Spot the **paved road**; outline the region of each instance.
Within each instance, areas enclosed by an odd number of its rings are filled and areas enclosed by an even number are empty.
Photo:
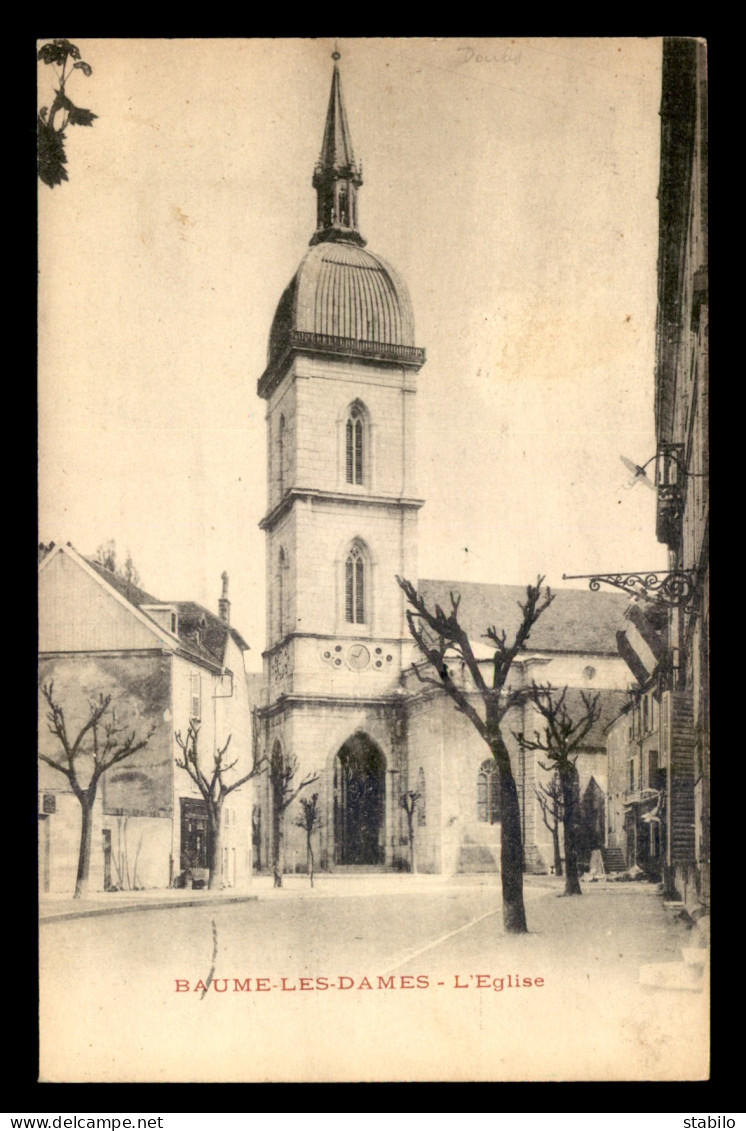
[[[701,995],[661,994],[637,986],[642,962],[675,960],[687,939],[682,925],[668,921],[654,892],[589,891],[579,900],[557,899],[557,890],[527,887],[530,934],[517,938],[502,934],[498,888],[490,884],[390,895],[383,892],[339,898],[267,899],[254,903],[153,911],[45,924],[41,931],[43,1067],[47,1079],[217,1080],[286,1079],[565,1079],[685,1078],[703,1074],[702,1036],[704,1000]]]

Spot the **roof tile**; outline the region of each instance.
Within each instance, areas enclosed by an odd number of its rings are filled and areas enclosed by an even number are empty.
[[[617,654],[616,630],[623,625],[623,614],[629,602],[628,598],[620,594],[570,589],[557,589],[553,602],[536,623],[530,635],[527,650],[538,651]],[[483,636],[493,624],[499,631],[505,629],[509,639],[519,626],[521,618],[519,604],[526,601],[526,588],[521,586],[438,580],[419,580],[418,591],[430,607],[440,604],[447,613],[450,609],[450,592],[460,596],[459,621],[476,644]]]

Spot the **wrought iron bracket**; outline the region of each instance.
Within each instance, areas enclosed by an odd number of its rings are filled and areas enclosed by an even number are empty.
[[[563,580],[583,579],[589,581],[589,588],[593,591],[598,591],[602,583],[615,587],[629,594],[654,603],[674,608],[686,608],[693,601],[695,586],[695,569],[667,571],[638,571],[626,573],[599,573],[591,575],[562,575]]]

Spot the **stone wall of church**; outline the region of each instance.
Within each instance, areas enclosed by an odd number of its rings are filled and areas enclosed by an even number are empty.
[[[297,407],[296,388],[292,379],[286,379],[274,390],[267,407],[267,465],[268,511],[279,503],[285,491],[297,481],[297,462],[295,452],[295,447],[297,428]]]
[[[499,870],[500,848],[500,825],[490,821],[489,807],[479,806],[479,779],[481,766],[493,763],[489,749],[470,722],[455,709],[450,699],[443,695],[414,697],[408,708],[408,751],[410,783],[416,783],[421,767],[425,777],[427,806],[425,827],[417,830],[420,870],[450,874],[461,872],[493,872]]]
[[[414,403],[415,379],[410,370],[356,361],[350,362],[331,358],[301,357],[295,360],[293,369],[296,391],[296,419],[297,485],[322,490],[384,495],[399,499],[415,493]],[[364,428],[363,485],[347,484],[345,424],[353,403],[361,409]]]
[[[421,768],[426,784],[426,824],[417,828],[418,864],[422,871],[448,872],[498,871],[500,855],[500,824],[494,821],[491,799],[494,783],[488,780],[492,766],[490,750],[468,719],[459,713],[445,694],[425,694],[412,675],[404,677],[410,697],[407,708],[408,775],[411,789],[415,789]],[[540,768],[541,756],[521,750],[513,732],[531,734],[541,726],[534,710],[528,706],[511,712],[503,721],[502,733],[510,754],[520,804],[527,871],[549,871],[553,862],[552,835],[544,823],[535,789],[552,775]],[[513,687],[535,679],[540,682],[618,695],[628,681],[625,666],[619,657],[568,653],[529,658],[515,665]],[[606,789],[606,756],[603,750],[580,753],[577,764],[582,795],[593,777],[602,791]]]
[[[403,612],[403,596],[395,581],[396,575],[416,576],[416,512],[402,513],[395,504],[390,507],[361,504],[351,507],[324,501],[302,500],[295,506],[296,518],[298,617],[295,630],[303,632],[334,633],[399,639],[407,635]],[[345,613],[345,560],[353,543],[361,547],[365,563],[365,624],[348,624]]]
[[[402,511],[393,503],[391,507],[360,504],[352,508],[329,501],[298,499],[290,512],[281,519],[267,537],[268,641],[270,648],[290,632],[367,638],[382,637],[393,642],[407,637],[403,595],[396,583],[396,576],[417,577],[417,515],[415,511]],[[347,623],[345,608],[345,560],[353,544],[360,548],[365,562],[365,624]]]
[[[266,577],[267,581],[267,639],[270,647],[282,640],[288,633],[293,631],[298,621],[298,613],[296,599],[297,589],[296,522],[293,512],[284,515],[267,535]]]

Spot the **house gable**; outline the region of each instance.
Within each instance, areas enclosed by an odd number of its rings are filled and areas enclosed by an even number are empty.
[[[154,623],[151,628],[143,614],[97,577],[94,571],[74,555],[61,548],[44,562],[39,572],[39,649],[41,653],[146,649],[160,649],[169,643],[167,635]]]

